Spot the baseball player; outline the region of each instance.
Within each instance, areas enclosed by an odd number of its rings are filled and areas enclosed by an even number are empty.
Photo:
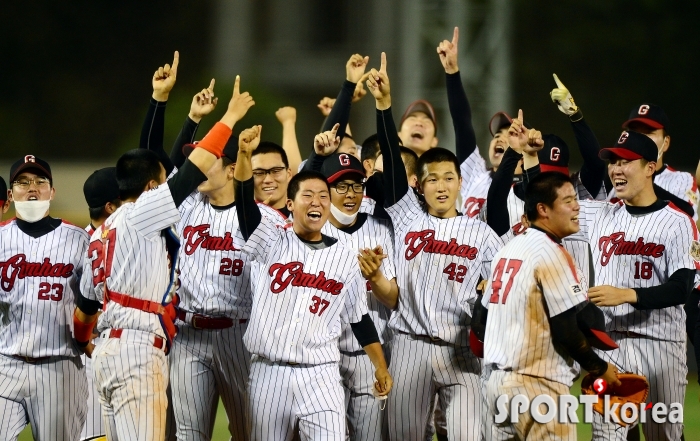
[[[47,162],[33,155],[26,155],[11,166],[9,178],[11,189],[7,197],[14,203],[16,217],[0,224],[0,345],[0,438],[15,440],[28,422],[35,440],[55,440],[70,441],[78,439],[85,420],[88,394],[84,367],[79,357],[80,353],[71,336],[71,316],[76,300],[80,295],[79,283],[89,236],[83,229],[49,216],[50,203],[55,194],[51,170]]]
[[[108,167],[94,171],[84,183],[83,190],[86,202],[89,208],[90,223],[85,229],[90,237],[121,204],[115,167]],[[93,440],[106,440],[106,432],[104,426],[101,407],[96,387],[94,383],[94,374],[91,358],[82,353],[81,359],[86,368],[88,395],[87,417],[80,436],[80,441]],[[92,339],[93,343],[98,344],[98,340]]]
[[[581,283],[581,275],[573,260],[562,244],[562,239],[578,231],[579,206],[576,193],[568,175],[547,171],[529,182],[526,191],[526,214],[531,227],[500,249],[492,262],[483,302],[488,308],[484,346],[484,364],[490,366],[491,372],[488,380],[486,398],[491,416],[502,410],[496,404],[499,397],[505,395],[511,399],[520,393],[532,400],[539,395],[544,394],[554,397],[567,394],[579,372],[574,360],[593,375],[602,377],[610,385],[619,385],[615,366],[603,360],[595,353],[578,325],[577,312],[584,307],[596,309],[587,299],[587,287]],[[492,440],[532,439],[576,440],[576,425],[570,422],[564,423],[554,420],[545,424],[534,421],[530,413],[526,412],[518,415],[516,423],[511,423],[510,414],[501,424],[492,420],[485,422]],[[609,349],[618,347],[602,329],[597,331]],[[604,328],[602,313],[598,310],[601,321],[599,328]]]
[[[450,151],[433,147],[420,157],[417,166],[419,187],[425,198],[425,209],[408,185],[400,154],[398,137],[391,114],[391,101],[389,79],[386,72],[386,55],[382,53],[381,69],[371,69],[367,84],[376,101],[378,135],[384,160],[385,205],[394,225],[397,281],[401,295],[388,325],[393,332],[391,373],[396,382],[396,391],[388,399],[389,434],[391,440],[423,440],[431,413],[430,402],[437,392],[445,413],[448,436],[451,440],[480,440],[482,405],[478,380],[481,367],[479,361],[470,350],[467,337],[472,307],[476,299],[475,289],[480,277],[486,278],[491,258],[502,245],[501,241],[487,225],[479,220],[458,216],[455,206],[461,184],[457,159]]]
[[[601,306],[606,316],[606,328],[620,348],[600,355],[621,370],[646,376],[650,384],[649,402],[662,402],[669,406],[675,402],[683,403],[687,381],[685,318],[682,306],[691,290],[696,269],[700,268],[700,256],[692,252],[694,244],[697,248],[698,231],[691,219],[668,202],[657,199],[652,186],[658,152],[656,144],[648,137],[635,132],[624,131],[613,148],[602,149],[600,157],[609,161],[608,172],[620,202],[614,204],[582,200],[579,221],[581,230],[588,238],[591,245],[595,270],[596,286],[589,290],[589,297],[596,305]],[[659,424],[648,419],[643,428],[646,440],[675,440],[681,437],[683,425],[678,423]],[[627,428],[611,423],[607,424],[596,416],[593,427],[594,439],[626,439]]]
[[[320,233],[330,212],[329,186],[324,177],[318,173],[305,171],[296,175],[289,184],[287,205],[294,218],[290,228],[282,228],[271,219],[263,217],[254,199],[254,184],[250,157],[259,143],[261,126],[256,126],[242,132],[239,138],[239,151],[235,170],[237,213],[245,244],[242,250],[259,263],[251,277],[256,279],[250,323],[244,338],[245,345],[253,355],[248,390],[248,416],[251,440],[286,440],[291,438],[297,426],[302,440],[344,440],[346,431],[344,397],[340,382],[338,341],[344,323],[350,323],[353,332],[374,366],[376,381],[374,386],[379,396],[388,394],[392,384],[377,332],[367,311],[366,286],[356,262],[355,252],[339,244],[337,240]]]
[[[87,295],[79,300],[74,319],[76,340],[89,356],[94,353],[95,382],[98,386],[108,438],[133,439],[160,439],[164,438],[167,403],[168,366],[165,357],[176,334],[174,300],[175,271],[179,243],[173,239],[172,228],[180,219],[178,207],[206,177],[205,172],[211,169],[222,150],[235,122],[235,114],[229,102],[229,108],[222,119],[197,146],[175,176],[166,182],[165,171],[156,154],[143,148],[124,153],[117,163],[117,176],[122,204],[93,235],[88,253],[91,269],[83,278],[81,284]],[[103,339],[96,347],[89,342],[100,301],[104,306],[97,327]],[[172,70],[166,64],[165,76],[176,74],[178,61],[176,56]]]
[[[10,201],[8,197],[8,192],[6,183],[2,177],[0,177],[0,221],[2,221],[3,216],[9,209],[10,205]]]
[[[381,344],[386,345],[390,339],[390,333],[387,327],[390,311],[397,305],[398,291],[393,263],[393,233],[390,222],[359,211],[363,196],[363,181],[365,176],[361,161],[346,153],[328,155],[321,169],[321,174],[325,176],[331,188],[330,195],[331,200],[329,221],[323,226],[322,233],[337,239],[339,244],[353,250],[360,250],[360,268],[367,281],[367,302],[370,315],[378,332]],[[386,440],[384,414],[372,393],[374,378],[371,361],[353,335],[350,325],[345,324],[340,339],[340,369],[346,396],[349,440],[379,441]],[[321,140],[326,134],[319,134],[316,138],[317,142],[331,142],[331,137]]]

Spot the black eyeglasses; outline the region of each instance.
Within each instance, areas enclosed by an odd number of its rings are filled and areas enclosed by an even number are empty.
[[[268,174],[269,174],[274,177],[278,177],[282,174],[285,169],[286,171],[286,167],[272,167],[274,168],[266,169],[256,169],[252,172],[254,177],[259,178],[263,178]]]
[[[356,195],[357,194],[363,193],[365,187],[363,183],[356,183],[352,184],[342,183],[338,183],[333,187],[338,194],[346,194],[351,187],[353,191]]]

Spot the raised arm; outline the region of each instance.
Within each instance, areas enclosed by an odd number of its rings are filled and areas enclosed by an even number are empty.
[[[569,117],[583,161],[583,165],[580,172],[580,178],[582,183],[591,196],[595,198],[598,194],[605,178],[606,170],[605,162],[598,157],[600,145],[594,133],[585,121],[581,110],[575,103],[573,97],[569,91],[559,79],[557,75],[552,74],[557,86],[550,93],[552,101],[557,104],[560,111]]]
[[[458,56],[459,29],[455,26],[452,41],[445,40],[438,45],[437,51],[446,74],[446,85],[450,112],[455,133],[455,143],[456,155],[460,164],[466,160],[476,149],[476,137],[472,123],[471,109],[464,89],[459,71]]]
[[[375,98],[377,113],[377,133],[381,151],[384,159],[384,166],[383,177],[385,185],[384,194],[384,202],[385,208],[394,205],[409,191],[409,187],[404,165],[401,157],[399,139],[391,111],[391,104],[390,85],[386,67],[386,54],[382,52],[380,70],[372,69],[369,73],[367,80],[367,87]]]
[[[235,199],[238,205],[236,210],[241,232],[245,240],[247,241],[263,219],[254,196],[254,184],[251,159],[253,151],[259,146],[261,131],[261,126],[257,125],[243,131],[239,136],[239,147],[236,165],[234,169],[235,190],[236,192]]]
[[[295,129],[296,123],[297,113],[295,108],[290,106],[279,108],[275,113],[275,115],[282,126],[283,131],[282,146],[287,155],[289,163],[289,167],[292,172],[292,176],[296,174],[302,161]]]
[[[194,96],[191,104],[189,113],[185,120],[181,129],[171,149],[170,158],[175,167],[181,167],[186,158],[183,152],[183,145],[194,143],[196,133],[202,118],[212,112],[218,102],[218,97],[214,97],[214,90],[215,80],[212,79],[208,88],[202,90]]]
[[[179,52],[175,51],[172,65],[166,64],[156,70],[152,78],[152,83],[153,91],[148,110],[142,128],[139,147],[154,151],[158,156],[166,171],[166,175],[170,174],[174,167],[172,162],[166,153],[163,146],[164,132],[164,122],[165,110],[169,95],[176,82],[177,71],[179,63]]]

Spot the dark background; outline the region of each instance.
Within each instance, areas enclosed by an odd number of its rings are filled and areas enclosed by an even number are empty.
[[[215,0],[152,2],[49,2],[4,2],[0,18],[0,131],[3,135],[0,158],[6,162],[28,153],[48,158],[76,161],[114,159],[124,150],[136,147],[141,123],[151,91],[150,79],[155,68],[172,60],[172,50],[180,50],[181,62],[177,84],[168,105],[166,150],[176,135],[194,93],[206,86],[214,74]],[[512,1],[512,85],[514,106],[523,107],[527,121],[544,132],[555,132],[575,146],[566,118],[558,112],[547,95],[554,86],[551,74],[555,71],[572,93],[603,145],[614,143],[630,110],[645,101],[662,105],[671,119],[672,146],[665,160],[677,168],[694,171],[700,153],[694,141],[698,96],[696,84],[700,37],[697,30],[700,2],[675,0],[601,1]],[[250,75],[242,79],[243,90],[250,90],[257,103],[241,124],[263,123],[265,139],[281,141],[281,129],[272,113],[282,105],[294,105],[299,111],[298,138],[304,155],[322,119],[315,106],[322,95],[335,96],[344,76],[344,61],[334,68],[333,86],[308,84],[294,87],[261,80],[262,76]],[[328,50],[337,48],[343,61],[354,51],[363,53],[367,46],[360,43],[358,49],[346,49],[355,29],[363,29],[366,1],[305,1],[321,21],[324,15],[336,18],[299,31],[299,38]],[[269,30],[267,16],[274,13],[270,0],[254,2],[254,32],[250,47],[262,52],[267,49]],[[372,112],[373,104],[369,95],[352,111],[359,140],[374,132],[370,119],[357,118],[357,113]],[[221,100],[214,116],[204,119],[202,131],[219,118],[228,100],[233,79],[217,77],[217,94]],[[443,69],[436,57],[424,60],[438,73]],[[482,150],[489,142],[482,137],[478,140]],[[407,103],[400,103],[402,108],[394,111],[396,119]],[[378,54],[371,54],[373,67],[378,61]],[[447,30],[461,23],[444,23]],[[396,47],[386,48],[390,59]],[[476,92],[467,87],[468,96]]]

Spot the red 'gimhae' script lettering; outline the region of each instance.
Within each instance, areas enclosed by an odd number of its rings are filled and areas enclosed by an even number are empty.
[[[598,244],[601,255],[600,261],[601,265],[606,266],[610,261],[611,255],[637,255],[656,258],[662,257],[665,250],[665,246],[651,242],[645,243],[643,237],[639,237],[636,241],[625,241],[625,232],[617,232],[607,236],[601,237]]]
[[[55,277],[68,278],[73,275],[74,265],[60,263],[52,264],[49,258],[44,258],[43,263],[26,261],[26,254],[17,254],[4,262],[0,262],[0,284],[3,290],[7,292],[12,289],[17,278],[22,279],[29,277]]]
[[[273,278],[270,287],[271,291],[276,294],[281,292],[289,286],[314,288],[334,295],[340,294],[344,284],[332,279],[326,278],[324,271],[320,271],[318,275],[303,272],[304,265],[301,262],[295,261],[284,264],[278,263],[273,264],[269,270],[269,275]]]
[[[435,234],[435,230],[424,230],[417,232],[409,232],[405,238],[405,244],[408,246],[405,252],[405,258],[410,261],[421,252],[462,257],[473,261],[478,256],[478,249],[470,246],[457,243],[456,239],[452,238],[448,241],[439,240],[434,238]]]

